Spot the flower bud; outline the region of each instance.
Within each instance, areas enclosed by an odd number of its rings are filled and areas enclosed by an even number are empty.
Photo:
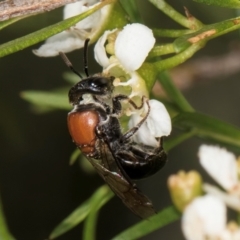
[[[170,191],[171,198],[175,206],[178,210],[182,212],[186,206],[187,205],[195,198],[198,196],[202,195],[202,181],[201,177],[199,173],[195,171],[191,171],[187,173],[183,171],[179,171],[177,175],[171,175],[168,180],[168,187]]]

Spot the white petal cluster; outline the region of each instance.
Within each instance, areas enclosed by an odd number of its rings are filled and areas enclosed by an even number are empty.
[[[153,47],[155,43],[155,39],[153,35],[152,30],[144,25],[137,23],[132,23],[134,24],[129,24],[124,27],[122,31],[120,31],[116,39],[114,47],[115,54],[116,60],[118,63],[125,71],[130,73],[137,70],[141,66],[145,60],[149,52]],[[106,62],[107,52],[103,53],[103,49],[107,39],[107,36],[115,30],[111,31],[108,31],[101,37],[96,45],[94,50],[95,54],[95,58],[98,62],[104,69],[109,68],[111,63],[109,59]]]
[[[142,125],[136,133],[133,138],[134,142],[141,143],[145,145],[156,147],[158,146],[158,141],[155,139],[164,136],[168,136],[170,133],[172,128],[171,121],[170,117],[164,105],[160,102],[152,99],[153,100],[149,100],[150,110],[149,117],[148,115],[147,119]],[[131,117],[129,123],[129,128],[131,128],[137,125],[142,119],[143,118],[139,112],[135,112]]]
[[[139,69],[145,60],[148,54],[153,47],[155,43],[155,39],[153,35],[152,30],[144,25],[137,23],[133,23],[125,26],[122,31],[116,29],[112,31],[108,31],[100,38],[95,46],[94,52],[96,61],[102,66],[105,71],[109,72],[116,66],[122,70],[126,75],[130,76],[126,82],[122,82],[118,81],[114,82],[114,86],[131,86],[132,90],[130,97],[144,95],[144,92],[147,92],[144,81],[136,71]],[[110,34],[114,33],[115,31],[117,35],[114,45],[114,54],[109,57],[105,49],[106,42]]]
[[[46,40],[45,44],[44,44],[38,49],[33,51],[37,56],[44,57],[49,57],[58,55],[60,51],[63,52],[69,52],[79,48],[83,47],[86,38],[92,38],[97,31],[104,20],[104,16],[106,13],[108,6],[103,7],[103,8],[84,19],[69,29],[53,36]],[[99,0],[81,0],[81,1],[69,4],[65,6],[64,11],[64,19],[72,17],[82,13],[92,8],[94,4],[98,4]]]
[[[182,230],[187,240],[236,240],[240,239],[240,227],[234,222],[227,224],[226,205],[239,212],[240,210],[239,185],[240,185],[237,174],[237,163],[235,155],[225,149],[215,146],[202,145],[199,149],[199,153],[200,163],[213,179],[227,191],[227,193],[214,186],[204,183],[203,188],[207,195],[195,199],[185,208],[182,220]]]
[[[182,219],[182,227],[183,233],[186,239],[189,240],[240,240],[240,229],[238,225],[234,223],[227,224],[227,210],[225,204],[218,198],[209,194],[205,195],[205,196],[194,199],[186,208],[183,214]]]
[[[217,237],[225,230],[226,224],[226,207],[222,201],[217,198],[210,195],[205,196],[196,198],[191,204],[189,204],[186,208],[183,214],[182,221],[182,228],[184,235],[187,240],[197,240],[218,239],[222,239]]]
[[[233,153],[227,151],[226,149],[215,146],[202,145],[199,149],[199,153],[198,154],[200,159],[200,163],[213,179],[226,190],[230,191],[231,190],[238,184],[237,167],[237,163],[236,158]]]
[[[240,238],[240,228],[237,228],[232,230],[228,228],[227,228],[222,232],[221,237],[221,239],[219,240],[239,240]]]

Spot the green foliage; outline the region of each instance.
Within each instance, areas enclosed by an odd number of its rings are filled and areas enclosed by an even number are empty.
[[[113,240],[137,239],[138,239],[162,227],[179,219],[180,215],[178,211],[172,206],[164,209],[162,211],[148,219],[140,222],[119,234],[112,239]]]
[[[49,239],[54,239],[68,231],[83,221],[87,218],[91,218],[86,221],[88,222],[86,227],[85,232],[89,229],[92,231],[88,234],[93,234],[92,237],[95,233],[94,228],[96,217],[98,213],[98,210],[105,204],[114,196],[112,192],[109,188],[108,186],[104,185],[95,191],[95,192],[91,197],[91,198],[86,201],[82,204],[76,209],[66,218],[56,227],[50,235]],[[87,238],[90,239],[95,239],[93,238]]]
[[[108,0],[99,4],[85,12],[79,15],[69,18],[51,26],[45,28],[29,34],[20,38],[11,41],[4,44],[0,45],[0,57],[2,57],[13,53],[16,52],[33,45],[46,39],[69,28],[85,18],[89,16],[106,5],[107,4],[114,2],[114,0]],[[7,20],[10,22],[7,22],[7,23],[12,22],[11,23],[15,20],[13,19],[11,20]],[[6,20],[5,22],[5,26],[6,26]],[[18,17],[16,21],[19,19]]]

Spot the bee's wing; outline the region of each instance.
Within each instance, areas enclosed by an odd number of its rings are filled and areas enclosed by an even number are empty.
[[[150,200],[135,186],[131,183],[128,182],[125,178],[115,171],[110,171],[110,166],[106,166],[106,168],[101,164],[97,161],[93,159],[89,159],[89,160],[99,174],[109,186],[112,190],[123,202],[133,213],[142,218],[147,218],[156,213]],[[116,165],[115,161],[110,151],[105,147],[104,154],[102,154],[103,159],[103,163],[107,163],[111,165]]]

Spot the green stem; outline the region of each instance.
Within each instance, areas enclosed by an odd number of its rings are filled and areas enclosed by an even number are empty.
[[[210,39],[215,38],[224,34],[231,32],[240,28],[240,17],[236,17],[236,18],[229,19],[215,24],[210,24],[212,25],[206,26],[210,29],[216,29],[216,33],[210,37]]]
[[[239,128],[228,123],[213,117],[204,114],[199,112],[181,112],[172,120],[173,126],[181,130],[185,131],[196,130],[195,135],[199,137],[228,145],[239,149],[240,145],[240,130]]]
[[[200,43],[193,44],[185,50],[178,54],[172,57],[166,58],[168,59],[158,61],[153,64],[156,66],[159,72],[166,70],[166,69],[170,69],[184,62],[188,59],[190,58],[199,50],[205,45],[205,42],[198,42]]]
[[[187,18],[178,12],[163,0],[149,0],[149,1],[164,13],[172,19],[181,25],[187,28],[192,29],[198,29],[204,25],[198,20],[192,17],[193,18]]]
[[[194,136],[195,134],[196,136],[196,132],[194,129],[185,133],[183,133],[179,135],[178,136],[171,139],[167,139],[164,143],[164,148],[167,152],[168,151],[170,150],[184,141]]]
[[[156,37],[165,37],[174,38],[181,37],[181,36],[195,32],[194,30],[188,30],[190,29],[184,30],[186,29],[179,29],[181,30],[177,29],[153,29],[153,32]]]
[[[168,44],[156,46],[151,50],[148,56],[148,58],[151,58],[160,56],[172,53],[175,53],[174,45],[171,43],[172,44]]]

